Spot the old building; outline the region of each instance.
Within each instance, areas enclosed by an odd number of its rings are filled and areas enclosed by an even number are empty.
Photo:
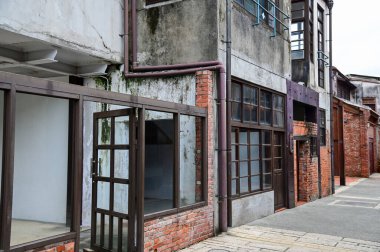
[[[91,248],[100,251],[144,251],[177,250],[226,230],[230,226],[237,226],[271,214],[280,209],[294,207],[298,201],[309,201],[330,194],[332,190],[330,158],[330,112],[328,50],[330,1],[212,0],[177,0],[73,1],[35,1],[28,3],[18,0],[0,2],[0,93],[2,144],[0,227],[0,251],[19,251],[51,249],[70,251]]]
[[[292,81],[288,81],[287,104],[287,128],[289,143],[291,149],[288,161],[288,168],[295,167],[291,174],[290,185],[294,188],[290,189],[293,204],[299,201],[311,201],[333,193],[333,176],[331,172],[331,130],[331,113],[330,80],[329,73],[331,62],[330,32],[331,28],[330,23],[332,1],[310,1],[292,1],[292,29],[291,46],[292,68]]]
[[[334,92],[334,148],[336,154],[334,160],[334,175],[339,178],[339,185],[346,185],[346,177],[367,177],[378,170],[379,132],[378,117],[376,92],[377,87],[375,78],[372,80],[373,84],[367,86],[358,81],[357,77],[346,76],[335,67],[333,68]]]

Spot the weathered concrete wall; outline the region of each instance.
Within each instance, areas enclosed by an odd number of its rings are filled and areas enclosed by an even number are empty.
[[[232,227],[240,226],[241,225],[246,224],[255,220],[265,217],[274,213],[274,191],[270,191],[268,192],[262,193],[251,196],[233,200],[232,203]]]
[[[380,113],[380,85],[375,83],[366,82],[356,81],[350,81],[358,87],[357,90],[356,88],[355,99],[358,104],[362,104],[362,98],[365,97],[376,97],[376,103],[377,113]]]
[[[271,39],[272,30],[267,24],[263,23],[257,26],[253,26],[255,20],[254,16],[249,13],[239,5],[233,2],[232,19],[232,75],[252,83],[260,85],[286,94],[286,79],[291,79],[291,69],[290,52],[289,33],[286,31],[281,34]],[[225,1],[219,1],[219,57],[220,60],[225,62],[226,52],[226,44],[222,41],[226,41],[226,30]],[[285,12],[290,13],[290,1],[282,1],[283,3],[281,7]]]
[[[85,52],[92,55],[118,62],[122,62],[123,40],[119,35],[123,33],[123,2],[119,0],[111,0],[107,1],[97,0],[67,0],[63,1],[53,0],[49,1],[43,0],[26,1],[20,0],[5,0],[0,2],[0,28],[45,41],[54,45],[73,49]]]
[[[13,190],[13,206],[12,217],[16,219],[30,220],[57,223],[66,223],[67,180],[68,160],[68,133],[69,104],[68,100],[51,98],[25,94],[16,94],[16,101],[15,155],[14,173]]]
[[[171,2],[145,6],[145,0],[138,0],[138,62],[142,65],[154,65],[165,64],[186,63],[202,61],[217,60],[217,1],[213,0],[200,0],[172,1]]]

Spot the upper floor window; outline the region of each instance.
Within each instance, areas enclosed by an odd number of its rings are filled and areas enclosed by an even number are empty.
[[[325,62],[323,56],[324,58],[324,41],[325,43],[324,34],[324,11],[319,5],[318,8],[318,52],[319,56],[318,65],[318,86],[324,88],[325,84],[324,85],[325,79]]]
[[[325,146],[326,144],[326,114],[325,110],[320,109],[320,120],[319,124],[320,136],[320,146]]]
[[[313,0],[309,0],[309,24],[310,42],[310,58],[311,62],[314,62],[314,20],[314,2]]]
[[[256,88],[252,86],[238,83],[233,83],[232,85],[231,110],[232,120],[244,123],[257,124],[282,128],[284,125],[284,96]]]
[[[275,28],[276,33],[281,33],[281,26],[284,26],[284,18],[288,16],[282,11],[280,9],[280,0],[234,0],[251,14],[255,17],[256,24],[263,22],[273,29]]]
[[[348,88],[345,84],[344,86],[344,82],[338,81],[337,88],[337,95],[338,97],[349,101],[350,99],[350,91],[349,86]]]
[[[305,19],[304,21],[305,15],[305,2],[303,1],[299,1],[297,2],[293,2],[292,5],[292,13],[291,36],[291,55],[293,60],[302,59],[304,59],[305,55],[305,49],[304,45],[305,37]]]

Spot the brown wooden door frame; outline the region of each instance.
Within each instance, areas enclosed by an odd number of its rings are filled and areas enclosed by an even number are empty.
[[[371,174],[375,172],[374,154],[374,140],[373,138],[369,138],[369,162],[370,174]]]
[[[94,113],[93,118],[93,150],[92,173],[92,203],[91,226],[91,247],[98,251],[111,252],[116,246],[118,252],[122,252],[122,246],[123,242],[127,242],[128,251],[133,251],[135,248],[135,193],[135,179],[136,145],[136,118],[135,109],[125,109]],[[114,174],[115,168],[115,160],[114,155],[115,150],[129,150],[129,160],[128,179],[115,178]],[[115,144],[115,118],[128,115],[129,119],[129,142],[125,144]],[[128,185],[128,213],[122,213],[114,210],[115,184]],[[97,188],[98,182],[106,182],[110,184],[109,206],[108,210],[97,208]],[[98,145],[98,139],[99,135],[98,120],[104,118],[111,118],[110,144],[106,145]],[[98,150],[110,150],[110,175],[107,177],[98,175]],[[114,218],[117,218],[118,227],[117,244],[113,244]],[[108,248],[104,248],[105,240],[105,219],[109,217],[108,236]],[[124,220],[128,220],[128,240],[123,240],[123,230],[122,225]],[[97,231],[97,214],[101,214],[100,225],[100,243],[96,243]]]
[[[345,164],[345,159],[343,131],[343,119],[344,109],[343,105],[340,101],[338,102],[334,101],[333,111],[333,115],[334,131],[334,140],[333,138],[334,144],[334,152],[335,150],[334,158],[334,175],[340,177],[340,185],[344,186],[346,185]]]

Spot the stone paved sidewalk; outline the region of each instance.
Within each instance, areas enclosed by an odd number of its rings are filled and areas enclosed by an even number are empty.
[[[245,225],[243,226],[229,229],[228,232],[194,245],[181,251],[183,252],[223,252],[234,251],[238,252],[271,251],[304,252],[331,251],[375,251],[380,252],[380,243],[328,235],[310,233],[265,227],[257,226],[249,226]]]

